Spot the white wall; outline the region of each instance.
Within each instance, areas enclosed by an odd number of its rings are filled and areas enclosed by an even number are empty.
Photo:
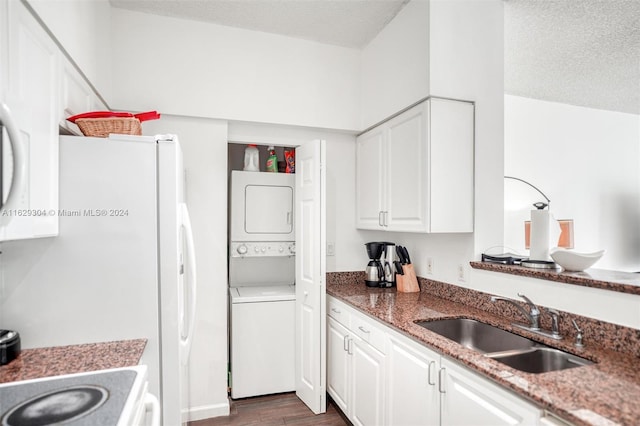
[[[524,294],[536,304],[600,320],[633,328],[640,330],[640,296],[624,293],[531,278],[482,270],[472,270],[471,273],[474,289],[511,298],[519,301],[518,293]],[[591,338],[587,333],[585,341]]]
[[[192,420],[228,414],[229,410],[227,395],[227,241],[227,211],[225,207],[227,196],[226,170],[227,160],[227,125],[225,121],[164,115],[160,120],[144,123],[144,134],[173,133],[178,135],[183,150],[186,173],[186,197],[193,227],[197,266],[197,313],[193,344],[190,355],[190,400]]]
[[[276,35],[187,20],[164,17],[113,8],[112,15],[113,76],[114,86],[113,107],[140,110],[156,109],[161,112],[180,115],[342,129],[357,129],[359,104],[359,51]]]
[[[111,15],[111,7],[108,0],[93,0],[89,1],[67,0],[27,0],[65,49],[104,98],[109,101],[111,94]]]
[[[552,200],[551,209],[557,219],[574,219],[574,246],[576,251],[588,252],[606,249],[606,254],[593,267],[634,272],[640,269],[640,116],[636,115],[575,106],[514,96],[505,96],[505,174],[525,179],[542,190]],[[524,253],[524,221],[530,219],[531,204],[543,198],[519,182],[505,182],[505,245]]]
[[[503,100],[504,87],[503,20],[503,0],[476,1],[472,0],[432,0],[430,15],[430,90],[432,95],[456,98],[475,101],[475,224],[473,257],[478,258],[488,248],[503,243]]]
[[[360,80],[361,92],[360,129],[365,129],[388,117],[428,95],[429,89],[429,0],[412,0],[397,15],[362,51]]]

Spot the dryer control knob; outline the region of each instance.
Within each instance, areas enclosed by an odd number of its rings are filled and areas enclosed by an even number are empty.
[[[280,253],[284,252],[284,247],[282,246],[279,247],[279,252],[282,252]]]
[[[258,246],[255,246],[254,249],[255,252],[258,253],[259,253],[260,250]]]
[[[263,246],[261,249],[262,253],[265,253],[266,251],[266,247]]]
[[[237,252],[241,255],[242,255],[246,254],[248,250],[246,245],[243,244],[237,247]]]

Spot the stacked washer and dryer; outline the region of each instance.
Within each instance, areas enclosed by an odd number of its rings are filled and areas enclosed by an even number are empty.
[[[295,232],[293,213],[294,209],[295,176],[291,174],[231,171],[230,243],[229,252],[230,333],[230,346],[231,398],[239,398],[291,391],[295,390]]]

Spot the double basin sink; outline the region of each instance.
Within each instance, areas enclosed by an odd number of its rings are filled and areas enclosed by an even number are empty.
[[[430,321],[421,321],[416,324],[447,338],[467,348],[474,350],[520,371],[531,373],[541,373],[560,370],[594,364],[588,360],[490,325],[471,319],[461,318]]]

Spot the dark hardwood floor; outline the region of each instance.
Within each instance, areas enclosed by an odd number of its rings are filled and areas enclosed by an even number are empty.
[[[302,425],[325,426],[337,426],[350,425],[351,423],[343,417],[341,412],[337,409],[334,402],[329,398],[327,404],[327,412],[317,416],[296,397],[295,393],[279,394],[235,400],[231,400],[230,416],[212,418],[188,423],[191,426],[262,425]]]

